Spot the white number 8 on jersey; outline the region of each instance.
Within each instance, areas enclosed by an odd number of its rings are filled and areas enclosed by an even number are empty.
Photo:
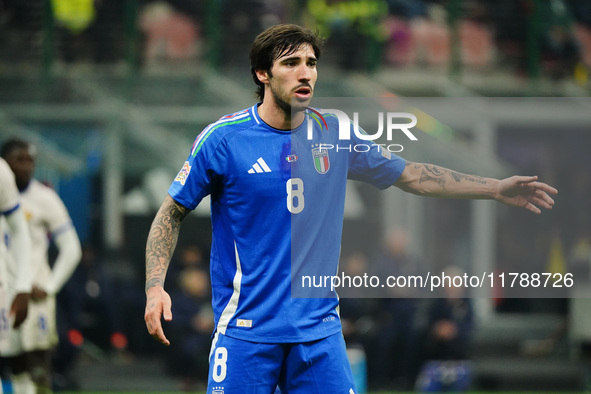
[[[289,178],[286,184],[287,200],[287,209],[293,214],[297,214],[302,212],[305,206],[303,193],[304,191],[304,187],[302,179],[298,178]]]

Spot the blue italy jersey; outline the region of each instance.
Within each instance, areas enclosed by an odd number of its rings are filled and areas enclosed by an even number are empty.
[[[227,336],[250,341],[271,343],[312,341],[340,332],[341,326],[337,310],[339,298],[327,287],[320,289],[308,289],[301,278],[313,275],[337,275],[347,179],[362,180],[382,189],[392,185],[404,170],[404,160],[356,138],[353,132],[351,141],[339,141],[337,117],[325,115],[320,122],[318,117],[308,122],[309,115],[300,127],[292,131],[277,130],[261,121],[256,106],[224,117],[203,130],[194,143],[190,155],[169,189],[170,196],[186,208],[194,209],[206,195],[211,195],[211,216],[213,232],[210,266],[212,286],[212,301],[217,331]],[[363,148],[354,149],[356,143]]]

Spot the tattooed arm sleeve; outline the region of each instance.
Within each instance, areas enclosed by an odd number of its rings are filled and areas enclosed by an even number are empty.
[[[171,197],[167,195],[158,212],[151,226],[146,245],[146,292],[150,287],[163,286],[167,270],[177,242],[178,236],[182,221],[188,214],[190,210],[180,205]]]
[[[402,174],[394,185],[405,191],[419,195],[440,197],[490,199],[494,198],[495,190],[498,180],[496,179],[464,174],[445,168],[430,164],[407,162],[406,166]]]

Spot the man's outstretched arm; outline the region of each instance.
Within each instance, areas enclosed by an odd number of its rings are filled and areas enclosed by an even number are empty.
[[[544,183],[537,181],[537,176],[514,176],[501,180],[465,174],[431,164],[407,162],[405,169],[394,185],[403,190],[414,194],[426,196],[471,199],[492,199],[508,205],[522,207],[538,214],[542,212],[539,208],[551,209],[554,204],[554,200],[550,196],[558,193],[556,189]]]
[[[167,270],[176,246],[182,221],[191,211],[180,205],[171,197],[167,195],[152,223],[149,233],[146,246],[146,297],[145,322],[150,335],[163,344],[170,345],[169,341],[164,334],[161,322],[162,316],[167,321],[172,320],[171,305],[170,297],[163,287]]]

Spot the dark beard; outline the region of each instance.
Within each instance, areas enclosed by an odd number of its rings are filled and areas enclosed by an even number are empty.
[[[273,94],[275,101],[279,107],[288,119],[291,119],[292,109],[292,108],[291,104],[286,101],[282,99],[272,90],[271,91],[272,95]]]
[[[294,107],[288,102],[282,99],[272,90],[271,89],[271,93],[272,93],[276,103],[280,109],[285,115],[287,119],[291,121],[293,117],[292,115],[295,115],[295,113],[303,112],[305,111],[307,107]]]

